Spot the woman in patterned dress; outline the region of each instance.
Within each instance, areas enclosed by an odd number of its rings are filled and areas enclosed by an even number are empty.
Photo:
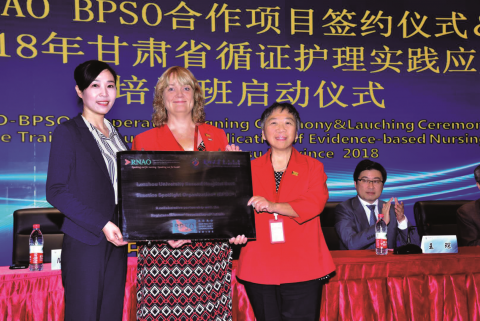
[[[167,242],[152,242],[139,244],[138,255],[137,286],[137,320],[145,321],[156,320],[232,320],[231,305],[231,248],[227,242],[192,242],[188,240],[172,240]],[[159,151],[239,151],[238,146],[228,144],[224,131],[205,123],[204,100],[202,90],[192,73],[186,68],[176,66],[168,69],[160,78],[155,88],[153,121],[156,127],[136,136],[133,143],[132,150]],[[230,243],[243,244],[248,240],[243,234],[229,240]]]

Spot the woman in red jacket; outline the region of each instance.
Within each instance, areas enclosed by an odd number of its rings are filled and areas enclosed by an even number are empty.
[[[174,240],[166,242],[139,243],[137,277],[137,320],[232,320],[231,305],[231,248],[227,242],[192,242],[188,240]],[[133,143],[133,150],[158,151],[239,151],[236,145],[228,145],[224,130],[205,124],[204,99],[199,83],[188,69],[176,66],[168,69],[160,78],[155,88],[153,122],[156,127],[136,136]],[[244,244],[247,240],[244,234],[230,239],[230,243]]]
[[[323,283],[330,277],[335,268],[332,258],[326,245],[320,224],[320,215],[328,198],[327,179],[322,163],[315,159],[300,154],[293,146],[297,136],[300,120],[297,110],[288,103],[275,103],[264,111],[261,118],[262,136],[270,146],[270,150],[263,156],[252,161],[253,196],[247,204],[254,206],[257,236],[256,241],[250,241],[241,251],[237,272],[238,278],[242,280],[257,320],[319,320],[321,294]]]

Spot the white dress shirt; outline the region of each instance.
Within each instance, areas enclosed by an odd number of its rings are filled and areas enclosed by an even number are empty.
[[[92,134],[96,142],[103,157],[114,189],[115,195],[115,203],[118,204],[118,192],[117,169],[116,152],[127,150],[123,142],[122,142],[118,133],[112,124],[106,119],[104,119],[104,123],[109,130],[109,137],[105,136],[82,115],[82,118]]]
[[[370,222],[370,214],[371,212],[367,205],[376,205],[374,210],[376,219],[375,219],[377,222],[379,212],[378,199],[377,199],[371,204],[365,201],[360,197],[357,194],[357,196],[363,207],[367,217],[367,221]],[[399,229],[404,230],[408,227],[408,221],[406,215],[405,218],[402,222],[398,222],[398,220],[397,219]],[[394,205],[391,206],[394,207]]]

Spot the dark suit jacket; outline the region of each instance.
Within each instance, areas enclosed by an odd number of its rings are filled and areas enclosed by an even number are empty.
[[[46,198],[49,203],[64,213],[65,217],[62,229],[64,233],[84,243],[91,245],[98,244],[104,236],[102,230],[108,221],[116,223],[114,219],[115,209],[115,197],[113,188],[104,159],[94,138],[82,118],[81,114],[57,126],[53,134],[48,169],[46,188]]]
[[[478,200],[466,203],[461,207],[457,210],[457,227],[458,231],[457,233],[459,246],[476,246],[480,245],[480,198]]]
[[[375,226],[370,226],[364,209],[359,199],[355,196],[337,205],[335,209],[335,227],[340,239],[340,249],[344,250],[375,249]],[[402,245],[407,243],[407,229],[403,230],[398,229],[398,223],[395,217],[395,211],[393,205],[390,209],[390,222],[387,228],[387,236],[388,248],[392,249],[397,247],[397,241]],[[411,234],[411,243],[419,245],[419,236],[414,230]],[[379,200],[378,205],[380,210],[385,202]],[[409,221],[408,226],[411,226]]]

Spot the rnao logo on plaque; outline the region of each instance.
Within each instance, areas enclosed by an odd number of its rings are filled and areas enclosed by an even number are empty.
[[[125,165],[151,165],[152,163],[153,162],[149,159],[129,159],[131,160],[125,159]]]
[[[197,230],[197,226],[196,221],[195,219],[185,220],[176,219],[171,221],[172,223],[172,234],[174,234],[178,233],[186,235],[187,234],[194,233],[198,233]]]

